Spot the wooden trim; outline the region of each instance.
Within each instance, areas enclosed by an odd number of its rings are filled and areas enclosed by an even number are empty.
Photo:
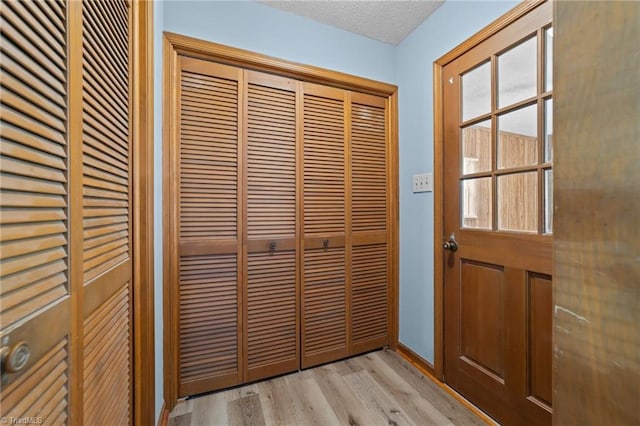
[[[164,38],[178,54],[209,60],[213,59],[217,62],[245,68],[293,78],[315,83],[328,85],[345,89],[358,91],[376,95],[389,96],[397,90],[397,86],[389,84],[309,65],[302,64],[219,44],[169,32],[164,32]]]
[[[434,317],[434,338],[435,342],[434,361],[434,375],[440,380],[444,380],[444,322],[443,318],[444,312],[444,256],[441,246],[444,236],[444,176],[443,163],[444,159],[443,142],[444,128],[443,124],[442,73],[443,66],[433,63],[433,81],[434,87],[433,91],[434,127]]]
[[[83,259],[83,253],[83,156],[83,148],[82,144],[83,130],[82,108],[83,102],[82,84],[83,68],[82,35],[83,15],[81,2],[69,2],[67,7],[68,85],[67,101],[68,111],[68,187],[69,259]],[[83,347],[82,343],[84,316],[84,304],[83,265],[82,260],[68,263],[68,280],[71,297],[71,320],[70,335],[72,339],[69,344],[70,370],[70,386],[69,395],[70,407],[69,420],[70,424],[83,424]]]
[[[404,358],[411,363],[419,368],[419,370],[423,371],[430,375],[430,376],[434,376],[434,367],[431,363],[420,356],[411,349],[402,343],[398,343],[398,347],[397,352]]]
[[[399,342],[397,353],[403,358],[413,365],[417,369],[428,379],[434,383],[445,392],[453,397],[486,424],[494,426],[498,424],[486,414],[461,395],[440,380],[434,376],[434,367],[428,362],[406,346]]]
[[[168,410],[166,405],[164,401],[163,402],[163,403],[158,421],[157,426],[167,426],[169,419],[170,411]]]
[[[345,269],[344,273],[345,287],[345,327],[346,345],[348,354],[353,353],[352,322],[352,282],[352,266],[352,254],[353,250],[352,243],[352,159],[351,145],[352,117],[351,93],[348,90],[343,93],[344,141],[344,230],[344,251]]]
[[[388,142],[387,162],[388,178],[388,224],[387,228],[388,236],[388,262],[389,292],[389,347],[393,350],[397,350],[399,335],[399,163],[398,99],[398,94],[396,89],[388,98],[387,104]]]
[[[548,0],[524,0],[518,5],[488,25],[434,62],[442,67],[452,61],[514,22],[529,12],[547,1]]]
[[[177,400],[178,386],[178,339],[176,327],[178,318],[177,289],[171,287],[171,283],[177,281],[177,244],[172,244],[178,240],[177,222],[178,218],[176,194],[178,189],[176,181],[177,172],[174,168],[177,147],[175,142],[178,137],[178,126],[173,127],[169,125],[177,114],[176,108],[178,96],[172,88],[172,82],[177,80],[178,56],[169,41],[165,37],[163,45],[163,124],[163,179],[163,260],[163,290],[163,318],[164,332],[163,355],[164,401],[166,410],[170,412],[175,406]]]
[[[444,264],[444,259],[441,247],[444,236],[444,185],[443,154],[444,134],[443,111],[443,92],[442,73],[444,66],[489,38],[545,2],[547,0],[526,0],[521,3],[500,17],[468,39],[435,61],[433,65],[433,99],[434,121],[434,318],[434,333],[435,337],[434,366],[435,377],[444,381]]]
[[[155,357],[154,332],[155,328],[154,309],[154,184],[153,176],[154,148],[154,97],[153,18],[153,2],[148,0],[138,0],[133,2],[133,65],[134,69],[133,147],[133,285],[134,383],[134,425],[153,425],[155,418]]]

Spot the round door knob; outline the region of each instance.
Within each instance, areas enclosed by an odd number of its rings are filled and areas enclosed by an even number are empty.
[[[327,239],[323,240],[323,246],[324,248],[328,248],[329,246],[329,241],[330,240]]]
[[[269,245],[269,249],[270,251],[274,251],[275,250],[277,245],[276,242],[271,242]]]
[[[17,373],[24,369],[26,365],[27,365],[31,355],[31,351],[30,347],[26,342],[22,341],[10,348],[6,347],[2,349],[2,373]]]
[[[455,240],[449,240],[451,241],[444,242],[442,246],[445,249],[453,252],[457,251],[458,247],[457,242],[456,244]]]

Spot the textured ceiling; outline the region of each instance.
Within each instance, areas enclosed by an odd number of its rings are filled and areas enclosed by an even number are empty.
[[[263,4],[299,15],[377,40],[397,45],[416,27],[420,24],[445,1],[423,0],[406,1],[402,0],[373,1],[365,0],[327,0],[323,1],[305,0],[276,1],[264,0],[258,0]]]

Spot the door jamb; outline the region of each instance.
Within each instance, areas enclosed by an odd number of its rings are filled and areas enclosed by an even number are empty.
[[[525,0],[453,49],[438,59],[433,64],[433,100],[434,122],[434,264],[434,333],[435,337],[434,364],[435,376],[444,383],[444,256],[441,245],[445,238],[444,221],[444,144],[443,87],[442,76],[444,67],[451,62],[547,1],[548,0]]]
[[[153,0],[135,0],[131,2],[133,46],[132,66],[135,77],[133,81],[133,113],[132,117],[133,149],[132,155],[133,173],[132,189],[133,223],[132,247],[133,269],[133,369],[133,425],[151,425],[155,423],[155,357],[154,330],[155,326],[154,311],[154,185],[153,179],[154,143],[153,133],[154,129],[153,110],[154,101],[153,60]]]

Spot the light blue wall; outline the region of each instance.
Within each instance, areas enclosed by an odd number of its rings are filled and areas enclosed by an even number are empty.
[[[344,72],[390,83],[395,83],[395,46],[380,42],[257,3],[244,1],[180,1],[164,1],[164,31],[179,33],[288,60]]]
[[[420,173],[433,171],[433,62],[517,4],[511,1],[488,2],[482,1],[454,1],[448,0],[406,38],[396,49],[396,83],[399,87],[400,239],[400,341],[430,362],[434,362],[434,287],[433,278],[434,206],[432,193],[412,194],[412,175]]]
[[[162,117],[162,38],[163,8],[161,2],[155,2],[153,11],[154,33],[154,156],[154,239],[155,246],[154,259],[154,305],[155,327],[154,335],[155,341],[155,397],[156,425],[161,412],[163,400],[163,311],[162,270],[163,266],[162,247]]]

